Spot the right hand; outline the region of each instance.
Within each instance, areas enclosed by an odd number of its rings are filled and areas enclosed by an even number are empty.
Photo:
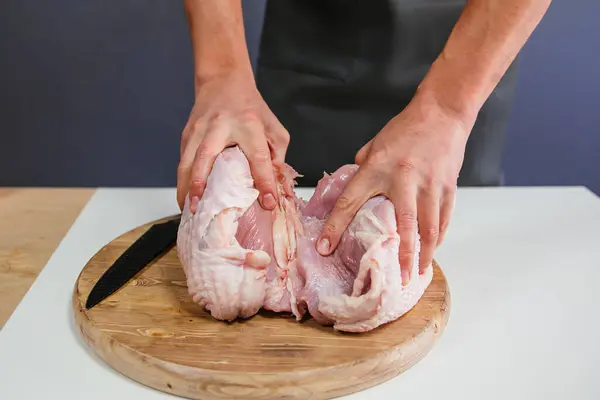
[[[183,209],[185,198],[189,191],[191,213],[195,213],[197,204],[203,193],[215,159],[226,147],[238,145],[247,157],[255,186],[259,192],[259,202],[264,209],[271,210],[277,205],[276,178],[273,171],[273,165],[283,165],[289,141],[289,134],[268,107],[257,89],[252,74],[232,73],[206,81],[197,87],[195,103],[182,133],[179,164],[177,172],[177,199],[180,209]]]

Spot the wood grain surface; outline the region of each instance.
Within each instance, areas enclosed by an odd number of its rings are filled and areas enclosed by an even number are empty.
[[[148,224],[128,232],[102,248],[83,269],[75,285],[72,304],[75,318],[84,341],[108,364],[129,378],[161,391],[193,399],[330,399],[361,390],[385,381],[408,369],[427,354],[443,331],[449,317],[450,297],[446,280],[439,266],[435,263],[433,281],[418,304],[400,319],[367,333],[355,334],[336,332],[330,327],[320,326],[311,319],[298,323],[292,317],[263,312],[247,320],[228,323],[215,320],[192,301],[187,292],[185,276],[179,262],[175,248],[148,267],[121,289],[91,310],[85,310],[84,305],[92,286],[121,253],[152,225]]]
[[[4,325],[33,283],[93,193],[95,189],[47,188],[0,188],[0,328]]]

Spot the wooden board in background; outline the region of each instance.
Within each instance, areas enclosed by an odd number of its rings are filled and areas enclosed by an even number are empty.
[[[44,267],[55,250],[95,191],[89,188],[42,188],[16,187],[14,188],[0,188],[0,329],[2,328]]]
[[[84,340],[106,363],[129,378],[159,390],[193,399],[329,399],[358,391],[388,380],[409,368],[427,354],[443,331],[449,317],[450,297],[446,280],[439,266],[435,262],[433,281],[418,304],[400,319],[369,332],[358,334],[336,332],[330,327],[320,326],[311,319],[300,323],[293,318],[262,312],[247,320],[230,323],[215,320],[192,301],[187,292],[185,276],[174,248],[116,293],[89,311],[83,307],[91,288],[104,272],[151,224],[147,224],[124,234],[101,249],[87,264],[77,280],[73,296],[73,308],[76,320]]]

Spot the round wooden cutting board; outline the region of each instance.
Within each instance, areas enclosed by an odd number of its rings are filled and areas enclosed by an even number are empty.
[[[158,390],[193,399],[330,399],[368,388],[394,377],[412,366],[427,354],[443,331],[449,317],[450,297],[446,279],[435,261],[433,281],[418,304],[409,312],[397,320],[367,333],[343,333],[318,325],[312,318],[298,323],[292,317],[263,312],[247,320],[230,323],[215,320],[192,301],[187,292],[186,281],[175,248],[153,263],[121,289],[89,311],[85,309],[85,302],[92,287],[105,270],[142,234],[150,227],[152,223],[134,229],[117,238],[100,250],[85,266],[76,283],[72,303],[76,321],[84,340],[107,364],[127,377]]]

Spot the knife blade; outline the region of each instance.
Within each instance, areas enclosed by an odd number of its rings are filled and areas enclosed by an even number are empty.
[[[104,273],[95,284],[88,296],[86,303],[86,309],[89,310],[110,296],[123,286],[146,267],[148,264],[158,257],[164,254],[172,248],[176,242],[181,215],[158,224],[154,224],[129,247],[120,256]]]

